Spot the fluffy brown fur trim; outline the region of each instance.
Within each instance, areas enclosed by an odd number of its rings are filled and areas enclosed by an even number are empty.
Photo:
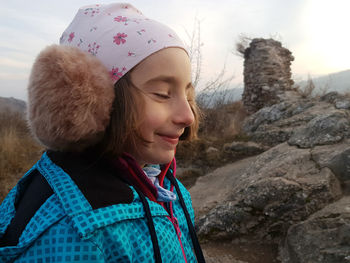
[[[98,142],[103,135],[106,128],[109,122],[112,105],[114,98],[114,85],[105,66],[94,56],[83,52],[75,47],[52,45],[43,50],[37,57],[32,69],[29,81],[28,92],[28,114],[29,124],[32,132],[40,142],[50,149],[65,151],[79,151]]]

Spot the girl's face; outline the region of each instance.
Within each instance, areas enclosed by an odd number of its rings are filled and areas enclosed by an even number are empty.
[[[139,94],[144,97],[143,108],[138,109],[141,115],[140,136],[150,143],[146,143],[141,140],[137,145],[136,149],[130,149],[129,153],[135,158],[138,163],[142,166],[146,164],[162,164],[170,162],[174,156],[176,146],[185,128],[191,125],[194,120],[194,116],[189,104],[187,97],[193,87],[191,81],[191,66],[189,58],[185,51],[179,48],[166,48],[150,56],[140,63],[131,73],[131,82],[140,90]]]

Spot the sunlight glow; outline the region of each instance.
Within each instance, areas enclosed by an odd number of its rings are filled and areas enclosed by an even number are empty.
[[[313,65],[315,71],[322,73],[326,73],[333,72],[350,68],[350,54],[349,50],[350,42],[350,34],[348,33],[349,19],[350,1],[345,0],[323,1],[312,0],[307,4],[304,16],[305,21],[305,34],[307,37],[307,47],[306,49],[312,52],[311,57],[310,66]]]

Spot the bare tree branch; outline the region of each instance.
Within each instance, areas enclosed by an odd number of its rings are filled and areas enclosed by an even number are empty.
[[[195,16],[193,29],[191,33],[186,29],[185,30],[188,40],[187,49],[188,47],[190,59],[192,67],[193,77],[193,85],[201,90],[196,99],[200,107],[205,108],[212,106],[217,102],[221,104],[228,100],[224,90],[228,90],[230,85],[233,78],[233,74],[226,78],[226,63],[224,64],[222,69],[218,75],[213,79],[201,84],[203,82],[202,75],[202,67],[203,55],[202,49],[203,45],[201,38],[201,22],[203,22],[196,17]]]

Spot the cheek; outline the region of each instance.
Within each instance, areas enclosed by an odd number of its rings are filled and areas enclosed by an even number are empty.
[[[147,106],[149,107],[145,107],[144,112],[144,116],[143,116],[140,128],[141,128],[140,132],[145,138],[149,138],[156,131],[162,128],[166,123],[166,115],[165,110],[160,108],[161,107],[151,107]]]

